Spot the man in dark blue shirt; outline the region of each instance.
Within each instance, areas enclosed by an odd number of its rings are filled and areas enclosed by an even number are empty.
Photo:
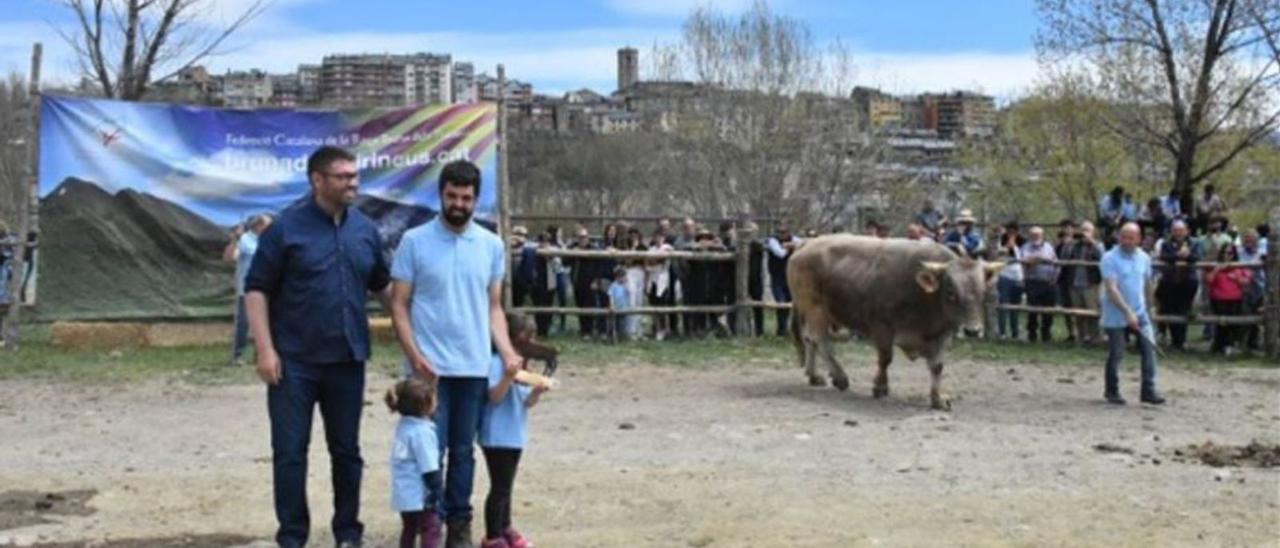
[[[271,425],[275,508],[279,525],[276,540],[281,547],[305,546],[310,527],[306,493],[307,458],[314,406],[319,404],[331,461],[335,511],[331,528],[339,547],[360,546],[364,527],[359,520],[359,493],[363,464],[359,449],[359,423],[362,412],[365,368],[370,349],[366,302],[371,291],[386,307],[390,278],[379,235],[373,222],[351,206],[359,186],[355,157],[342,149],[322,146],[309,157],[307,168],[312,193],[288,208],[262,236],[245,282],[245,306],[257,347],[257,373],[268,386],[268,407]]]

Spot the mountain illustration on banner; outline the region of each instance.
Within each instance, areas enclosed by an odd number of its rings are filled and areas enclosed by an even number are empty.
[[[337,143],[357,155],[362,181],[355,207],[377,222],[388,257],[406,230],[435,218],[439,210],[438,181],[440,168],[448,161],[465,158],[480,166],[483,181],[475,219],[492,230],[497,216],[496,151],[496,106],[486,103],[345,111],[237,110],[45,96],[42,100],[40,179],[42,233],[39,316],[50,319],[85,318],[174,317],[229,313],[233,301],[232,266],[220,260],[231,229],[253,214],[278,212],[307,196],[306,157],[321,143]]]

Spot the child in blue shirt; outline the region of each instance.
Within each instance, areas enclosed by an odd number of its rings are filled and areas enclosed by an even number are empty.
[[[401,415],[396,431],[391,454],[392,508],[401,514],[403,525],[399,544],[400,548],[415,548],[419,536],[421,548],[439,548],[442,529],[438,504],[442,493],[439,448],[435,425],[432,418],[436,408],[435,386],[430,382],[416,377],[400,381],[386,393],[385,402],[391,410]]]
[[[492,358],[488,380],[489,400],[481,425],[478,440],[485,458],[490,480],[490,488],[485,505],[485,520],[486,538],[481,548],[531,548],[532,544],[511,526],[511,502],[513,485],[522,451],[527,442],[527,410],[535,405],[546,388],[541,386],[532,388],[513,382],[519,369],[507,367],[496,352]],[[513,345],[519,348],[518,342],[531,339],[536,331],[536,325],[524,316],[510,313],[507,320]]]
[[[624,311],[630,309],[630,293],[626,286],[627,273],[625,267],[616,267],[613,273],[613,281],[608,287],[609,306],[612,311]],[[631,334],[627,328],[627,315],[621,314],[614,317],[613,331],[617,334],[627,337]]]

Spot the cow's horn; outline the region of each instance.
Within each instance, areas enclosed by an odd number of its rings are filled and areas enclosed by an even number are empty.
[[[1007,263],[997,262],[990,263],[984,263],[983,267],[987,274],[995,274],[1001,272],[1007,265]]]
[[[947,268],[949,263],[944,262],[940,262],[924,261],[921,266],[926,270],[931,272],[938,273],[944,272]]]

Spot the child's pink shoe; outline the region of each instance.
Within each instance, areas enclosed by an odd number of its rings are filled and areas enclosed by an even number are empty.
[[[511,548],[533,548],[534,545],[513,528],[508,528],[504,533],[504,537],[508,546]]]
[[[510,548],[510,545],[505,538],[499,538],[497,539],[487,539],[482,542],[481,548]]]

